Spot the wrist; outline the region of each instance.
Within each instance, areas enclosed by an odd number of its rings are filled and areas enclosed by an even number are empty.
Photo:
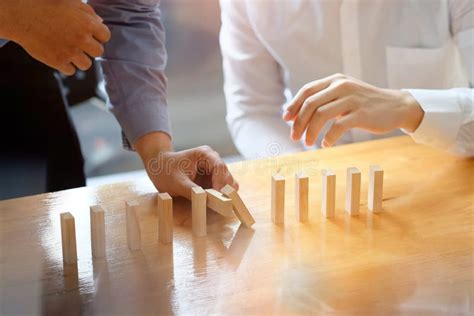
[[[403,129],[407,132],[411,133],[415,131],[421,123],[424,116],[424,112],[416,99],[407,91],[401,91],[401,101],[403,105],[403,111],[402,120],[400,126]]]
[[[133,145],[135,149],[145,163],[150,159],[155,158],[161,153],[173,151],[172,143],[171,138],[167,133],[161,132],[152,132],[147,134],[140,137]]]

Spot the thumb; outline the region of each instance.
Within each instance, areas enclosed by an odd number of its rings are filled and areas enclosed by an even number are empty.
[[[189,177],[185,176],[183,176],[178,183],[179,186],[176,191],[181,196],[189,200],[191,200],[191,192],[192,188],[198,186],[197,184],[192,181]]]

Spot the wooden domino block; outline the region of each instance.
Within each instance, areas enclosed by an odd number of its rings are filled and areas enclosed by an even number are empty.
[[[232,186],[226,185],[221,191],[223,194],[232,200],[234,211],[239,220],[248,228],[252,228],[251,227],[255,222],[255,221],[251,214],[238,193]]]
[[[91,244],[92,256],[96,258],[100,258],[105,256],[105,214],[104,210],[101,206],[97,205],[90,207],[90,218],[91,240]]]
[[[127,240],[128,246],[130,250],[137,250],[141,248],[141,232],[138,215],[137,213],[137,209],[139,205],[137,202],[133,201],[127,202],[125,202],[126,208],[126,224]]]
[[[232,200],[226,197],[220,192],[213,189],[206,189],[207,197],[207,206],[214,211],[226,217],[231,217],[234,215],[233,211],[233,207]]]
[[[369,173],[368,201],[368,209],[375,213],[382,211],[383,187],[383,180],[384,172],[382,168],[378,165],[370,166]]]
[[[159,241],[165,244],[171,243],[173,239],[173,201],[171,197],[168,193],[160,193],[157,198],[158,220],[158,237]]]
[[[73,264],[77,262],[76,234],[75,231],[75,220],[72,214],[68,212],[60,214],[61,232],[62,247],[63,261],[67,264]]]
[[[346,212],[354,216],[359,213],[360,201],[361,179],[361,173],[359,169],[354,167],[347,168],[346,194],[345,207]]]
[[[296,217],[299,222],[308,222],[308,211],[309,177],[302,172],[295,174],[295,194],[296,202],[295,200],[296,212]]]
[[[321,171],[322,179],[322,191],[321,210],[322,214],[327,218],[333,218],[335,215],[335,194],[336,176],[334,172],[330,169],[326,169]]]
[[[285,186],[285,179],[281,174],[276,174],[272,176],[271,197],[271,213],[272,221],[277,224],[284,223]]]
[[[207,232],[206,214],[207,208],[206,206],[207,196],[206,192],[200,187],[193,187],[191,192],[192,212],[192,227],[193,235],[197,237],[201,237],[206,236]]]

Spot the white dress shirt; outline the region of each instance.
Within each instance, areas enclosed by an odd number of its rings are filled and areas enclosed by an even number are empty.
[[[281,119],[284,106],[305,83],[337,73],[343,73],[382,88],[407,89],[419,102],[425,113],[423,120],[417,130],[410,134],[416,142],[427,144],[467,156],[474,156],[474,93],[472,87],[474,80],[474,0],[287,0],[283,1],[221,0],[222,26],[220,37],[225,79],[224,87],[227,104],[227,120],[231,134],[238,149],[247,159],[303,150],[305,146],[301,143],[293,143],[290,139],[290,126]],[[338,144],[371,139],[378,137],[354,128],[344,135]],[[319,145],[324,131],[317,140]]]

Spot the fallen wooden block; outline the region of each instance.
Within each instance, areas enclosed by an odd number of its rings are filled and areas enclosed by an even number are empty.
[[[278,173],[272,176],[271,197],[271,213],[272,221],[277,224],[284,223],[284,215],[285,193],[285,178]]]
[[[295,194],[296,202],[295,200],[296,212],[296,217],[299,222],[308,222],[308,216],[309,182],[309,177],[302,172],[295,174]]]
[[[322,191],[321,210],[322,214],[327,218],[333,218],[335,215],[335,193],[336,175],[332,170],[328,169],[324,169],[321,173],[322,177]]]
[[[377,213],[382,211],[383,187],[383,180],[384,172],[382,168],[378,165],[370,166],[369,173],[368,201],[368,209],[373,212]]]
[[[361,173],[359,169],[354,167],[347,168],[346,194],[345,207],[346,212],[353,216],[359,214],[360,202],[361,178]]]
[[[77,262],[76,234],[75,231],[75,220],[72,214],[68,212],[60,213],[61,233],[62,249],[63,261],[67,264],[73,264]]]
[[[157,198],[158,220],[158,236],[159,241],[165,244],[171,243],[173,239],[173,205],[171,196],[167,193],[160,193]]]
[[[207,195],[205,191],[200,187],[193,187],[191,192],[192,212],[192,227],[193,235],[197,237],[201,237],[206,236],[207,232],[206,212],[207,210],[206,203],[207,199]]]
[[[130,250],[137,250],[141,248],[141,231],[137,211],[139,204],[135,201],[126,202],[125,201],[126,211],[126,224],[127,240],[128,246]]]
[[[233,207],[232,200],[228,198],[227,198],[221,193],[220,192],[213,189],[206,189],[207,197],[207,206],[214,211],[226,217],[231,217],[234,215],[233,212]]]
[[[234,212],[238,218],[247,228],[251,228],[255,221],[251,214],[238,193],[232,186],[226,185],[221,191],[223,194],[232,200]]]
[[[91,240],[91,244],[92,256],[96,258],[100,258],[105,256],[105,213],[103,208],[100,205],[90,206],[90,218]]]

